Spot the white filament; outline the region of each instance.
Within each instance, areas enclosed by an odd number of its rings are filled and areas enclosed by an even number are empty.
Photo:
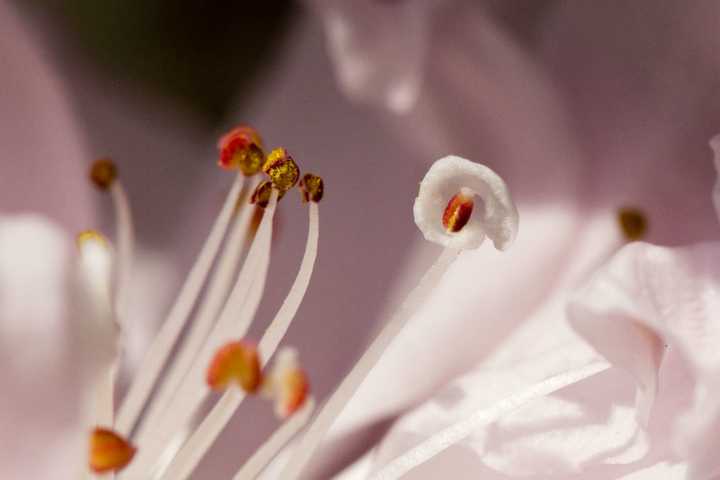
[[[282,448],[304,427],[314,410],[315,404],[314,398],[310,397],[305,402],[302,408],[296,412],[277,429],[272,435],[251,457],[241,468],[232,479],[234,480],[250,480],[256,478],[261,472],[279,453]]]
[[[331,426],[367,375],[379,360],[387,347],[434,289],[449,266],[459,253],[452,249],[444,249],[441,255],[425,274],[418,284],[362,356],[319,412],[300,441],[296,450],[280,476],[284,480],[292,480],[299,476],[314,452]]]
[[[296,278],[284,302],[263,336],[259,345],[259,353],[263,367],[272,356],[294,317],[300,305],[308,287],[317,255],[317,249],[319,234],[319,207],[317,203],[310,201],[309,210],[309,221],[308,236],[304,255]],[[191,474],[193,470],[217,437],[222,431],[246,396],[243,391],[236,389],[230,389],[224,393],[221,399],[211,410],[185,444],[177,455],[176,460],[164,475],[163,479],[181,479]]]
[[[149,406],[138,436],[143,436],[144,429],[154,424],[162,413],[166,409],[192,364],[206,339],[229,293],[237,264],[249,241],[249,229],[256,207],[249,203],[249,197],[252,192],[257,181],[251,181],[247,193],[244,197],[239,211],[236,215],[234,225],[226,241],[202,303],[179,352],[171,363],[159,389]]]
[[[469,417],[458,422],[440,431],[394,460],[371,478],[375,480],[391,480],[399,478],[418,466],[426,462],[446,449],[466,438],[479,428],[495,421],[504,415],[509,413],[538,398],[542,397],[606,370],[611,366],[605,362],[595,362],[577,369],[565,372],[546,379],[500,401],[489,407],[478,410]]]
[[[243,174],[238,174],[219,214],[170,312],[144,358],[119,410],[116,428],[121,435],[129,435],[132,430],[173,347],[201,290],[226,231],[239,196],[244,179]]]
[[[190,422],[196,411],[209,394],[209,390],[205,384],[205,371],[217,349],[231,339],[244,336],[258,307],[264,288],[269,261],[272,238],[272,223],[277,204],[277,193],[274,189],[271,198],[240,274],[220,317],[175,394],[171,403],[156,423],[148,424],[143,436],[138,436],[137,443],[144,446],[135,462],[128,467],[127,472],[128,477],[142,479],[142,472],[161,455],[176,433]]]
[[[116,261],[115,278],[116,287],[115,304],[116,313],[120,323],[125,323],[127,314],[129,290],[134,250],[134,229],[130,206],[127,195],[119,179],[112,183],[110,190],[115,212],[116,224],[117,246],[118,252]]]

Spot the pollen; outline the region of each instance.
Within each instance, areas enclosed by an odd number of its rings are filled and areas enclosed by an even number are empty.
[[[94,185],[99,189],[104,191],[108,190],[117,177],[117,169],[113,161],[108,158],[101,158],[92,163],[89,176]]]
[[[474,205],[472,196],[461,192],[453,196],[448,203],[444,211],[442,218],[443,227],[450,233],[456,233],[462,230],[471,217]]]
[[[624,207],[619,209],[617,216],[618,224],[626,240],[631,241],[641,240],[647,233],[648,225],[647,218],[641,210],[631,207]]]
[[[317,203],[323,198],[324,190],[324,183],[321,177],[307,172],[301,179],[299,185],[304,203],[311,201]]]
[[[220,151],[220,156],[218,164],[223,168],[230,170],[236,169],[240,169],[244,175],[249,176],[256,174],[260,171],[264,158],[264,154],[262,141],[257,131],[248,126],[239,126],[229,132],[221,138],[218,144]]]
[[[254,393],[262,383],[262,379],[259,356],[256,347],[246,342],[234,341],[227,344],[219,349],[212,360],[207,372],[207,384],[214,390],[225,390],[231,382],[235,382],[244,390],[249,393]]]
[[[282,192],[288,191],[295,186],[299,179],[300,171],[297,165],[285,148],[275,148],[268,156],[262,167],[262,169],[270,178],[275,188]]]
[[[136,448],[123,438],[111,430],[103,428],[95,428],[92,432],[90,438],[89,466],[92,471],[97,473],[118,472],[130,463],[136,452]]]

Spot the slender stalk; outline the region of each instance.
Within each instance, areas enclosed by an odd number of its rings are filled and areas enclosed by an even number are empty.
[[[575,370],[567,371],[532,385],[523,390],[500,401],[489,407],[478,410],[469,417],[458,422],[440,431],[394,460],[371,478],[375,480],[391,480],[399,478],[470,435],[479,428],[490,423],[538,398],[548,395],[560,389],[578,382],[608,369],[610,365],[605,362],[595,362]]]
[[[115,275],[115,309],[117,318],[121,324],[126,320],[129,298],[129,290],[134,250],[134,229],[131,211],[126,192],[118,178],[111,186],[110,190],[116,218],[117,251]]]
[[[206,241],[181,290],[167,318],[145,356],[119,410],[116,427],[120,434],[129,435],[133,429],[159,375],[162,370],[175,343],[199,294],[219,248],[230,221],[244,181],[242,174],[238,174]]]
[[[284,480],[296,479],[301,473],[327,432],[367,375],[378,361],[387,347],[417,310],[437,284],[449,266],[459,253],[452,249],[445,249],[391,319],[372,343],[319,412],[300,441],[296,450],[280,476]]]
[[[242,201],[232,229],[223,247],[223,251],[218,260],[216,270],[213,275],[197,314],[184,341],[180,350],[174,358],[157,392],[149,404],[138,435],[142,437],[145,426],[153,425],[167,408],[185,376],[188,372],[214,324],[232,286],[232,281],[237,265],[242,254],[246,249],[251,221],[256,208],[248,201]],[[256,181],[252,181],[247,190],[248,194],[242,196],[247,200],[254,189]]]
[[[230,339],[244,336],[248,329],[258,307],[264,288],[269,263],[272,238],[272,224],[277,204],[277,194],[274,190],[240,274],[220,317],[173,398],[172,402],[155,424],[149,425],[144,436],[138,436],[136,443],[144,446],[144,450],[140,450],[138,457],[126,470],[127,478],[145,479],[140,472],[147,471],[148,467],[161,455],[176,434],[191,421],[197,410],[210,393],[205,383],[205,371],[217,349]]]
[[[282,448],[304,427],[314,410],[315,402],[312,397],[307,399],[305,404],[300,410],[296,412],[278,428],[266,442],[258,449],[254,453],[235,475],[232,480],[248,480],[256,478],[262,471],[279,453]]]
[[[319,234],[319,209],[318,204],[311,202],[309,206],[309,221],[308,236],[304,255],[296,278],[284,302],[263,336],[259,345],[260,356],[263,366],[269,361],[295,315],[307,290],[317,255],[317,249]],[[225,427],[245,397],[244,392],[234,389],[225,392],[220,400],[207,415],[179,452],[175,461],[162,478],[169,480],[180,479],[190,475],[206,452]]]

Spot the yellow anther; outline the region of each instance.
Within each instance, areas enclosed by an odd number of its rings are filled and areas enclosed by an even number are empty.
[[[300,175],[300,171],[297,165],[285,148],[275,148],[268,156],[262,168],[262,169],[270,178],[275,188],[282,192],[288,191],[297,183]]]

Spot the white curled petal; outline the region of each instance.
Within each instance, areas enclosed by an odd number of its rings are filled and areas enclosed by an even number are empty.
[[[436,161],[431,167],[420,184],[419,193],[414,205],[414,214],[415,222],[427,240],[450,248],[461,249],[471,249],[479,247],[486,236],[490,238],[498,250],[505,250],[511,245],[517,235],[518,225],[518,213],[505,182],[496,173],[486,166],[452,155]],[[475,195],[475,205],[469,222],[459,232],[448,233],[442,225],[442,217],[449,200],[461,191],[465,192],[470,191]]]

